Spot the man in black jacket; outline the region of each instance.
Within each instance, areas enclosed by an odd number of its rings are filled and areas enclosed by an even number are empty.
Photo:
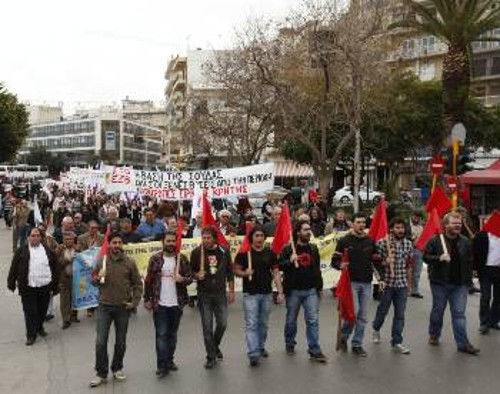
[[[295,250],[290,246],[284,247],[279,260],[280,266],[283,271],[283,289],[286,300],[286,313],[285,334],[286,350],[288,354],[295,354],[295,339],[297,331],[297,318],[301,305],[304,309],[304,314],[306,325],[306,335],[308,343],[308,350],[311,360],[323,363],[327,361],[321,350],[319,342],[319,302],[323,285],[321,272],[319,252],[317,246],[310,243],[311,228],[308,222],[300,221],[294,226],[293,239]]]
[[[465,315],[468,291],[468,286],[472,277],[472,251],[468,239],[461,235],[462,221],[460,214],[451,212],[446,215],[443,220],[446,234],[435,236],[430,239],[426,246],[423,260],[427,264],[433,300],[433,304],[430,317],[429,332],[429,345],[438,346],[442,330],[444,312],[448,303],[450,304],[453,331],[458,351],[476,356],[480,351],[469,342],[466,329],[466,319]]]
[[[332,257],[332,267],[338,269],[344,268],[344,264],[348,267],[350,276],[356,317],[356,321],[354,327],[351,323],[344,321],[342,327],[342,336],[341,347],[343,351],[347,351],[347,342],[354,329],[352,343],[352,351],[356,356],[365,357],[368,355],[362,346],[363,342],[365,327],[367,322],[368,308],[368,304],[372,290],[371,285],[375,271],[373,263],[380,260],[377,254],[377,248],[374,240],[368,237],[365,231],[366,225],[366,219],[363,214],[358,213],[354,215],[352,229],[347,235],[339,239],[336,246],[336,251]],[[341,262],[344,252],[348,252],[349,262]]]
[[[492,234],[482,231],[475,236],[473,244],[474,260],[474,269],[477,273],[479,278],[481,291],[480,306],[480,333],[484,335],[488,333],[490,328],[496,329],[500,329],[500,238]]]
[[[38,334],[44,338],[47,334],[44,329],[43,325],[49,304],[50,296],[58,294],[58,284],[59,274],[57,262],[57,258],[54,252],[41,243],[41,234],[39,228],[32,228],[29,234],[28,243],[18,248],[12,260],[8,278],[8,289],[14,292],[17,286],[22,301],[26,327],[26,334],[27,338],[26,345],[31,346],[35,341]]]
[[[197,282],[198,302],[201,317],[204,340],[206,351],[206,358],[205,369],[212,369],[216,364],[216,360],[222,361],[223,355],[220,349],[221,341],[227,325],[227,303],[234,303],[234,276],[231,258],[229,250],[217,244],[217,233],[215,227],[209,226],[202,229],[202,245],[194,249],[191,255],[190,263],[191,269]],[[214,316],[216,322],[214,331],[213,324]],[[229,286],[229,292],[226,291]]]

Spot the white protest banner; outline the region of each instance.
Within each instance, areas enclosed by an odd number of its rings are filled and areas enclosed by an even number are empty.
[[[165,200],[193,200],[196,188],[207,190],[207,195],[213,198],[225,198],[229,196],[245,195],[264,192],[272,189],[274,184],[274,163],[268,163],[250,166],[225,169],[213,169],[179,172],[166,172],[135,170],[130,174],[125,175],[115,169],[106,186],[106,192],[110,193],[126,191],[136,191],[141,195],[145,195]]]
[[[86,186],[90,186],[95,187],[98,189],[102,189],[106,185],[107,173],[103,171],[90,169],[78,168],[72,167],[67,174],[69,181],[69,186],[70,190],[84,191]]]

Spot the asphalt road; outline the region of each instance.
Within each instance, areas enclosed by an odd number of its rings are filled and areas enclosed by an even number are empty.
[[[429,287],[424,283],[424,300],[409,299],[405,332],[405,343],[413,350],[409,356],[392,353],[389,342],[391,315],[382,330],[382,343],[378,345],[371,344],[371,330],[367,327],[365,345],[369,357],[360,359],[351,354],[336,353],[334,349],[336,324],[333,298],[327,293],[321,302],[320,331],[322,350],[329,359],[325,366],[309,362],[302,318],[299,327],[297,353],[293,356],[287,356],[284,350],[283,331],[285,310],[283,306],[274,307],[271,314],[268,347],[271,356],[256,369],[248,366],[244,336],[244,323],[241,298],[229,308],[228,330],[223,341],[222,350],[226,358],[213,370],[207,371],[203,368],[204,352],[199,314],[196,309],[186,308],[181,322],[176,360],[180,370],[159,381],[155,377],[154,331],[151,316],[142,308],[129,324],[128,345],[125,361],[126,382],[109,382],[98,388],[90,389],[87,384],[93,376],[95,328],[95,321],[80,314],[82,322],[62,332],[59,311],[54,320],[46,324],[47,339],[38,339],[34,346],[26,348],[22,310],[19,296],[6,290],[6,278],[11,259],[11,234],[1,222],[0,227],[0,303],[1,307],[0,342],[0,393],[34,393],[38,394],[79,393],[205,393],[274,393],[319,393],[332,392],[344,394],[365,393],[375,394],[400,393],[498,393],[500,389],[500,332],[492,332],[487,337],[478,334],[478,295],[470,296],[467,311],[469,337],[472,343],[481,348],[481,356],[475,357],[457,353],[452,335],[449,313],[447,311],[441,347],[427,346],[427,329],[430,306]],[[370,322],[374,317],[376,304],[373,300],[370,306]]]

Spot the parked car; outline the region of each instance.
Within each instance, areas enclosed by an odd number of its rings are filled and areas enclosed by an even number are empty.
[[[333,199],[334,203],[348,204],[353,202],[354,198],[352,194],[350,186],[345,186],[337,190],[336,189]],[[361,186],[360,191],[360,197],[363,202],[368,202],[378,203],[384,195],[384,193],[377,191],[369,189],[367,194],[367,189]]]

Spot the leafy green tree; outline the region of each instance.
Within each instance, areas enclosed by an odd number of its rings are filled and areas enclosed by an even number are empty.
[[[443,59],[442,80],[442,116],[441,123],[443,128],[441,132],[442,140],[449,134],[453,125],[459,122],[466,123],[467,102],[471,81],[471,58],[472,54],[471,45],[474,41],[482,41],[496,39],[484,37],[484,33],[500,27],[500,8],[497,0],[426,0],[425,2],[417,0],[404,0],[411,12],[402,22],[395,23],[392,27],[401,27],[412,28],[419,32],[433,35],[448,45],[448,50]]]
[[[46,166],[48,170],[50,176],[58,176],[66,167],[66,160],[65,156],[61,155],[53,155],[45,149],[45,147],[40,146],[38,147],[33,147],[25,158],[26,163],[30,165],[39,165]]]
[[[24,105],[20,103],[15,95],[11,93],[0,82],[0,163],[8,162],[12,160],[24,141],[28,133],[29,124],[28,123],[28,114]]]
[[[440,106],[442,91],[441,81],[423,82],[412,74],[401,74],[393,79],[388,88],[378,95],[381,105],[381,111],[372,119],[365,119],[365,149],[380,162],[384,162],[390,170],[390,175],[386,187],[389,194],[394,191],[399,176],[407,158],[417,157],[419,149],[441,146],[440,122],[441,112]],[[468,98],[465,104],[464,121],[467,125],[468,133],[467,145],[471,148],[482,147],[486,149],[500,147],[500,110],[483,107],[476,99]]]

